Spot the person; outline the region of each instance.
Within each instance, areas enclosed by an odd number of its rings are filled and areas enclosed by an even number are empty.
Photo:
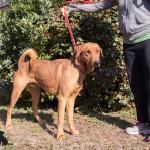
[[[61,10],[64,16],[64,10],[68,14],[72,12],[78,12],[76,11],[85,12],[97,12],[103,10],[108,9],[114,6],[118,5],[119,17],[119,23],[120,29],[123,35],[123,45],[125,60],[128,76],[130,87],[132,92],[134,96],[136,109],[137,119],[136,124],[132,126],[125,129],[126,133],[134,135],[137,134],[142,134],[150,135],[150,0],[102,0],[98,2],[91,4],[71,4],[64,6]]]
[[[9,6],[8,0],[1,0],[0,3],[0,10],[7,10]]]

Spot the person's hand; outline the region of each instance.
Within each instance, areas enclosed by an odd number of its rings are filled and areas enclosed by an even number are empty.
[[[63,16],[65,15],[65,10],[67,15],[70,13],[69,12],[66,6],[65,6],[61,9]]]

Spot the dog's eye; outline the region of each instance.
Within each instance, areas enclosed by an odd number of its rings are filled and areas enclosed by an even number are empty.
[[[90,54],[90,50],[85,51],[89,54]]]

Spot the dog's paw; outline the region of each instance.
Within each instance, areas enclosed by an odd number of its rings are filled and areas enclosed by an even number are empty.
[[[65,136],[62,134],[58,135],[57,136],[57,140],[61,141],[65,139]]]
[[[44,120],[40,119],[39,122],[39,124],[43,127],[41,128],[46,128],[46,126],[47,122]]]
[[[74,135],[79,135],[80,134],[78,130],[73,130],[70,132]]]
[[[11,124],[6,124],[5,126],[6,130],[11,130],[12,128]]]

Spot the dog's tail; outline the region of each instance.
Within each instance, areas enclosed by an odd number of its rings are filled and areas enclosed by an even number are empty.
[[[37,55],[34,49],[30,48],[24,52],[21,56],[18,62],[18,68],[21,69],[23,65],[27,64],[27,63],[37,59]]]

